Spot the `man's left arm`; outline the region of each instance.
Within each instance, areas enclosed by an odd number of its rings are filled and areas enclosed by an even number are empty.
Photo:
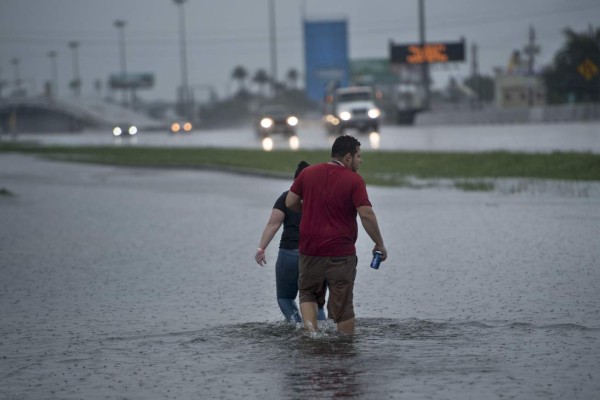
[[[382,255],[382,262],[387,258],[387,250],[385,247],[381,233],[378,224],[377,218],[371,206],[361,206],[356,209],[361,220],[361,222],[365,230],[375,244],[374,251],[381,251]]]

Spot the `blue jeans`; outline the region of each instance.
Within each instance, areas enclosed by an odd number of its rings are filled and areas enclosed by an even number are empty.
[[[291,250],[279,249],[278,257],[275,265],[277,302],[286,320],[292,322],[301,323],[302,319],[295,300],[298,292],[298,282],[299,268],[298,266],[299,254],[298,250]],[[318,320],[325,320],[326,316],[322,305],[319,305],[318,316]]]

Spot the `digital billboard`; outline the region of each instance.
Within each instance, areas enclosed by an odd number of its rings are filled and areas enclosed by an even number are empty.
[[[443,42],[419,44],[398,44],[390,43],[390,62],[394,64],[420,64],[427,63],[431,64],[438,63],[443,63],[459,61],[465,61],[465,43],[463,39],[461,42]]]

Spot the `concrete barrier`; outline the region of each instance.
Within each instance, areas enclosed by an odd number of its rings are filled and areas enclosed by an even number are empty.
[[[416,116],[415,125],[420,126],[443,125],[499,124],[526,123],[564,122],[581,121],[591,121],[600,120],[600,103],[586,103],[581,104],[557,105],[519,109],[484,109],[474,110],[468,109],[440,110],[420,113]]]

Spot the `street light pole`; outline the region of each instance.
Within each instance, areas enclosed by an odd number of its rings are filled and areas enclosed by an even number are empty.
[[[115,20],[114,25],[118,31],[119,37],[120,59],[120,70],[122,82],[126,85],[128,84],[127,77],[126,57],[125,46],[125,40],[124,29],[126,22],[122,20]],[[128,87],[126,86],[122,88],[122,102],[124,106],[127,106],[127,99]]]
[[[188,83],[187,60],[185,28],[185,22],[184,3],[188,0],[173,0],[175,4],[179,6],[179,15],[180,37],[180,46],[181,68],[181,86],[180,95],[185,118],[190,118],[189,101]]]
[[[272,93],[275,97],[277,94],[277,63],[276,40],[276,30],[275,5],[274,0],[269,0],[270,32],[270,47],[271,69]]]
[[[51,93],[52,97],[57,97],[58,93],[58,77],[57,66],[56,62],[57,52],[55,51],[51,51],[47,53],[49,58],[50,58],[51,64],[52,78],[52,82]]]
[[[19,67],[20,63],[20,59],[18,58],[13,58],[12,61],[11,61],[14,67],[15,75],[15,81],[16,91],[20,96],[21,81]]]
[[[68,45],[72,49],[73,53],[73,66],[74,78],[72,84],[73,91],[76,96],[80,96],[81,92],[81,82],[80,78],[79,65],[78,52],[79,42],[75,41],[71,41]]]

